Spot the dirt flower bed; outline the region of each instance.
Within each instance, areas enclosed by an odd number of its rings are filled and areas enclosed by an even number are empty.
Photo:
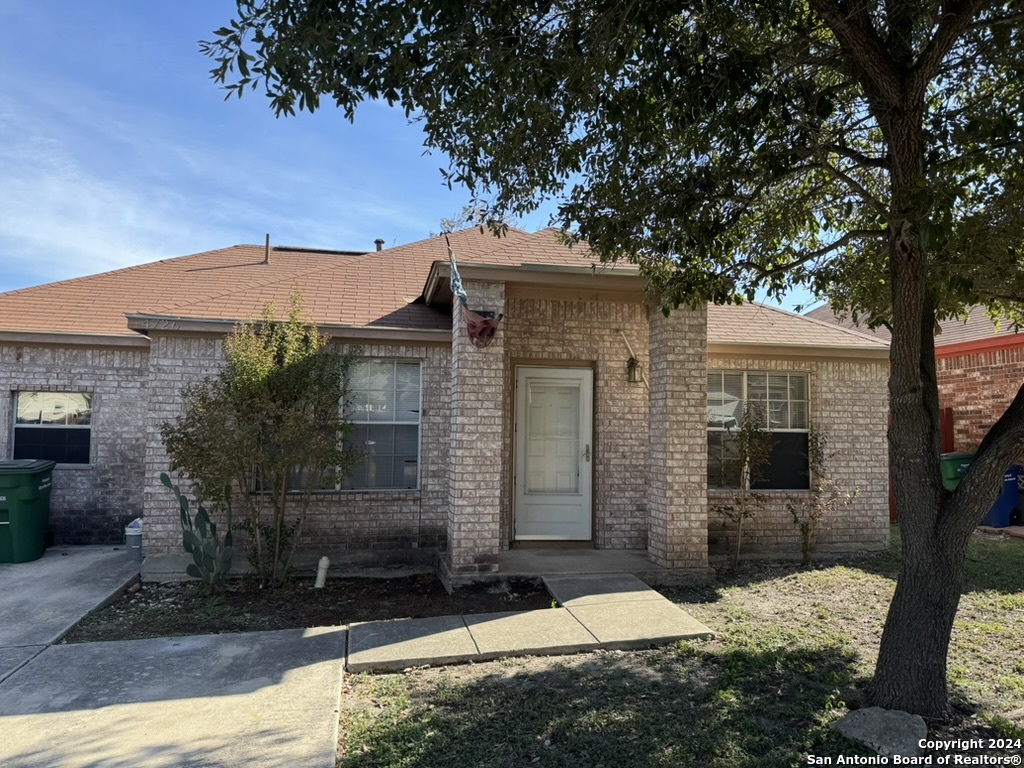
[[[551,598],[542,586],[519,580],[463,588],[449,595],[435,575],[418,575],[393,578],[331,578],[323,589],[314,589],[312,579],[298,579],[278,590],[261,590],[253,580],[236,580],[222,595],[212,596],[197,582],[136,585],[114,603],[85,617],[65,639],[64,643],[136,639],[153,637],[330,626],[364,621],[550,608]]]

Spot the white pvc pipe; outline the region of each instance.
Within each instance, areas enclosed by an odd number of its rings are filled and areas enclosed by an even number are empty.
[[[329,558],[325,556],[322,556],[319,561],[315,583],[315,588],[324,588],[327,574],[330,563]]]

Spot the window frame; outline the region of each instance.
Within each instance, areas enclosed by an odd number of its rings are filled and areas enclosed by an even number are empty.
[[[792,403],[804,403],[804,421],[807,426],[802,428],[787,427],[783,428],[771,428],[771,434],[801,434],[809,436],[811,429],[811,392],[812,376],[809,371],[791,370],[710,368],[706,373],[707,379],[716,374],[723,376],[718,392],[725,392],[725,376],[732,374],[742,376],[742,395],[740,399],[740,420],[747,404],[751,402],[749,380],[751,375],[766,377],[766,396],[764,400],[752,400],[765,404],[765,427],[769,427],[771,406],[773,402],[768,376],[787,376],[786,399],[788,422],[792,424]],[[788,488],[782,487],[759,487],[760,483],[750,484],[748,474],[745,489],[740,485],[712,485],[710,470],[710,433],[730,434],[741,425],[738,419],[732,427],[707,425],[709,466],[705,483],[709,492],[721,492],[726,493],[741,490],[760,492],[780,493],[805,492],[809,490],[813,479],[810,472],[809,457],[805,457],[807,462],[807,487]],[[805,400],[793,400],[790,395],[792,389],[791,380],[793,376],[803,377]],[[710,407],[710,385],[705,397],[706,409]],[[777,447],[773,444],[773,452]]]
[[[423,410],[424,380],[424,362],[423,358],[383,356],[359,357],[353,364],[353,368],[361,364],[382,363],[390,363],[396,366],[396,373],[394,383],[396,390],[398,382],[397,366],[401,364],[416,364],[418,371],[418,394],[416,404],[417,418],[415,422],[410,421],[357,419],[352,418],[351,404],[352,394],[352,371],[349,372],[349,390],[347,399],[344,405],[349,421],[355,428],[376,426],[383,427],[415,426],[417,431],[416,438],[416,476],[414,486],[359,486],[349,485],[353,476],[352,472],[336,486],[336,491],[344,493],[385,493],[389,494],[419,492],[421,490],[422,476]],[[364,457],[353,468],[368,458]]]
[[[13,391],[10,427],[10,456],[15,459],[18,449],[18,430],[84,430],[88,432],[88,444],[86,461],[58,461],[54,459],[44,459],[55,461],[59,467],[86,468],[92,466],[94,445],[93,436],[95,401],[95,392],[86,390],[27,389]],[[19,403],[23,395],[62,395],[68,398],[76,395],[80,395],[88,398],[89,423],[85,424],[66,424],[67,410],[65,414],[65,424],[27,422],[19,422]]]

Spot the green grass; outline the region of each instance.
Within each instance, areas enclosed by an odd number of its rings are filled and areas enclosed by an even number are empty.
[[[794,566],[754,567],[704,587],[665,593],[718,633],[714,641],[686,642],[655,651],[512,660],[443,669],[412,670],[402,675],[361,675],[350,678],[343,704],[339,768],[530,768],[544,768],[775,767],[807,765],[809,755],[834,757],[872,754],[837,735],[828,725],[846,712],[845,699],[869,680],[896,569],[898,541],[892,551],[862,560],[801,571]],[[968,577],[950,655],[951,692],[962,714],[957,724],[933,733],[955,738],[978,733],[1020,738],[1024,700],[1024,542],[973,541],[970,547]]]
[[[840,685],[849,681],[847,660],[829,650],[792,652],[780,647],[759,654],[741,650],[720,653],[700,645],[684,645],[672,650],[639,654],[604,654],[543,663],[524,661],[514,668],[489,665],[470,676],[464,670],[421,672],[386,678],[362,676],[352,682],[356,710],[345,721],[347,740],[340,766],[494,766],[607,766],[790,766],[806,752],[862,754],[827,728]],[[383,694],[380,681],[386,680],[390,690]]]

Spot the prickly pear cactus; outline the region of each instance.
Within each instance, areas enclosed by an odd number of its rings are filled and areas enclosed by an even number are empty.
[[[229,526],[222,541],[219,537],[216,524],[210,520],[208,512],[201,504],[197,504],[197,510],[194,517],[190,514],[190,506],[188,498],[181,493],[179,487],[173,483],[167,473],[161,473],[160,481],[173,492],[179,503],[181,524],[183,533],[183,549],[192,556],[193,562],[186,567],[187,575],[203,580],[213,594],[223,590],[232,565],[233,551],[233,537]]]

